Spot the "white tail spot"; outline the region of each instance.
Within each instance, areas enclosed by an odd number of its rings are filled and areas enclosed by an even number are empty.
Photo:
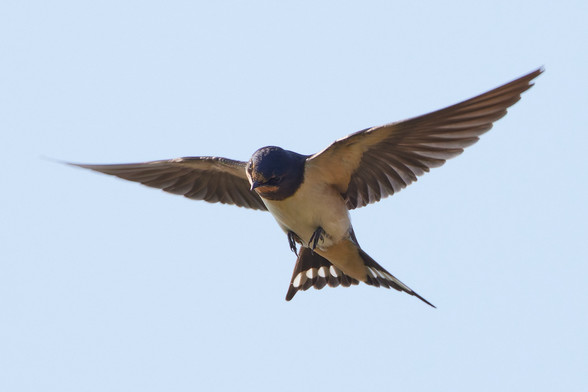
[[[384,276],[383,272],[375,268],[372,268],[373,272],[380,278],[386,280],[388,279]]]
[[[412,290],[390,274],[385,273],[385,277],[391,282],[395,283],[406,291],[408,292],[412,292]]]
[[[301,286],[302,282],[303,273],[299,273],[295,278],[292,283],[295,288],[297,288]]]
[[[339,276],[338,271],[334,266],[330,266],[329,270],[331,275],[334,277],[338,278]]]

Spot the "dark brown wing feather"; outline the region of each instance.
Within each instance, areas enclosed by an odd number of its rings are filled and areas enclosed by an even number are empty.
[[[534,85],[530,82],[544,71],[539,69],[518,79],[476,97],[446,108],[414,118],[357,132],[335,142],[321,152],[309,158],[306,170],[315,170],[328,182],[334,185],[344,197],[348,208],[352,209],[364,206],[400,191],[430,169],[444,164],[446,160],[462,153],[464,148],[477,142],[480,136],[491,128],[494,122],[505,115],[508,108],[519,100],[522,93]]]
[[[228,204],[259,210],[266,210],[265,206],[256,192],[250,190],[250,186],[245,171],[245,162],[215,157],[187,157],[181,158],[140,163],[103,165],[83,164],[70,164],[76,166],[116,176],[128,180],[138,182],[151,187],[159,188],[167,192],[182,195],[191,199]]]

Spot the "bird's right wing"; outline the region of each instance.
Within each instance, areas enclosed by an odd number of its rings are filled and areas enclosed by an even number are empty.
[[[185,157],[168,160],[163,160],[140,163],[120,164],[84,164],[68,163],[71,165],[96,171],[164,190],[171,193],[182,195],[191,199],[228,204],[259,210],[267,210],[258,194],[250,189],[250,185],[246,175],[245,162],[216,157]]]

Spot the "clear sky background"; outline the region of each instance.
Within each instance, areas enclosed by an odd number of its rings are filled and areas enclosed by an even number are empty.
[[[588,272],[587,185],[588,37],[586,1],[395,2],[391,1],[216,1],[3,1],[0,5],[0,203],[0,391],[294,391],[305,390],[494,391],[588,391]],[[111,177],[62,165],[41,157],[88,163],[136,162],[193,155],[216,155],[245,160],[259,147],[275,144],[307,155],[321,150],[334,140],[355,131],[435,110],[491,89],[543,65],[547,68],[536,84],[478,144],[393,197],[351,213],[360,243],[373,258],[439,308],[433,309],[406,294],[364,286],[299,292],[291,303],[284,300],[295,261],[286,238],[268,213],[190,200]]]

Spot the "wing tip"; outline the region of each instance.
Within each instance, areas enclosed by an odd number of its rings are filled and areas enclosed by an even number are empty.
[[[530,73],[534,75],[533,77],[535,77],[545,72],[546,68],[545,69],[545,65],[542,65]]]
[[[48,161],[54,163],[83,168],[89,168],[86,166],[92,166],[92,165],[77,163],[63,160],[51,157],[45,155],[41,155],[39,158],[43,160]]]
[[[540,75],[545,72],[545,66],[543,65],[536,69],[520,77],[515,79],[509,83],[505,84],[508,85],[511,83],[514,83],[523,81],[527,83],[527,88],[521,92],[521,93],[527,90],[533,86],[535,85],[534,79],[538,77]]]

